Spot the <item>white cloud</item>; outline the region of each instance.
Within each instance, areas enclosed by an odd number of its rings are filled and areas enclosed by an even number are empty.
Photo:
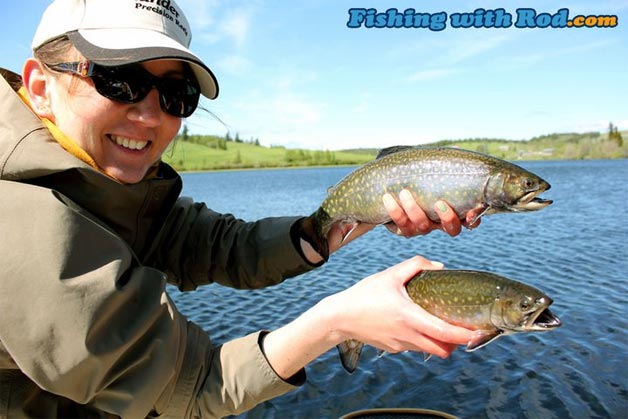
[[[253,137],[257,138],[265,145],[283,145],[291,147],[303,147],[310,148],[316,141],[312,142],[312,137],[325,117],[326,103],[311,100],[288,89],[284,89],[270,94],[266,91],[252,91],[241,97],[234,103],[230,113],[233,117],[226,121],[231,131],[240,133],[244,138]]]
[[[360,99],[353,108],[352,111],[354,113],[364,114],[364,113],[368,112],[371,108],[370,104],[372,99],[372,95],[368,93],[365,93],[361,95]]]
[[[320,122],[323,114],[324,106],[322,103],[313,102],[288,94],[282,94],[274,99],[272,103],[272,107],[274,115],[274,119],[279,123],[291,125],[300,124],[312,125]]]
[[[219,26],[220,32],[226,37],[232,40],[236,46],[241,47],[245,43],[249,29],[251,17],[251,11],[249,10],[240,9],[231,11],[223,18],[222,22]]]
[[[225,57],[218,61],[217,65],[224,73],[240,75],[245,74],[251,66],[251,64],[249,60],[243,56],[239,55],[231,55]]]
[[[458,68],[454,67],[458,65],[500,47],[512,38],[505,35],[488,35],[484,32],[477,35],[469,34],[463,38],[459,37],[451,38],[446,41],[439,42],[431,44],[431,48],[439,50],[438,54],[431,54],[434,58],[429,61],[420,63],[422,68],[409,75],[407,80],[413,82],[438,79],[443,78],[462,71]]]
[[[253,1],[245,2],[237,2],[221,0],[179,0],[178,2],[185,12],[187,17],[191,24],[195,40],[210,44],[226,41],[231,42],[237,47],[241,47],[245,44],[249,31],[252,18],[258,6],[258,2]]]
[[[481,32],[482,35],[476,36],[466,36],[462,38],[458,38],[458,42],[454,42],[451,48],[443,52],[443,56],[444,64],[449,65],[456,64],[495,49],[512,39],[506,35],[500,35],[486,36],[486,32]]]
[[[215,25],[215,18],[212,12],[218,8],[220,1],[216,0],[178,0],[177,2],[182,9],[191,25],[194,36],[196,39],[196,34],[203,33],[209,30]]]

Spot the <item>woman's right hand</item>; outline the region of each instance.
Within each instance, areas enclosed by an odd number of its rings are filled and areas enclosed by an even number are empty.
[[[442,269],[443,265],[437,262],[432,262],[419,255],[364,279],[353,286],[337,294],[328,297],[324,303],[330,311],[329,318],[334,319],[331,325],[338,341],[353,339],[369,344],[387,352],[394,353],[408,350],[421,351],[444,358],[448,357],[458,344],[466,344],[473,337],[474,331],[452,325],[432,315],[411,300],[406,291],[405,284],[414,276],[422,270]]]
[[[474,335],[472,331],[449,324],[427,312],[411,300],[406,291],[405,283],[422,270],[443,268],[443,264],[431,262],[419,255],[364,279],[347,289],[324,299],[288,324],[267,334],[261,346],[268,361],[278,375],[286,380],[316,358],[344,341],[353,339],[392,353],[409,350],[420,351],[444,358],[448,357],[457,345],[468,343]]]

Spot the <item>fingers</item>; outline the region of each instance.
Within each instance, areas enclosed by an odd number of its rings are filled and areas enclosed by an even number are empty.
[[[397,334],[396,338],[400,339],[389,342],[389,347],[385,349],[389,352],[398,352],[406,350],[420,351],[432,354],[446,359],[458,345],[466,345],[472,338],[475,332],[464,328],[452,325],[432,315],[414,303],[409,303],[403,309],[408,317],[406,319],[407,323],[401,330],[406,330],[405,333]]]
[[[474,331],[457,326],[452,325],[443,321],[444,320],[436,321],[432,319],[430,322],[431,328],[424,328],[424,333],[429,335],[433,339],[438,341],[456,345],[465,345],[474,337]]]
[[[392,232],[399,235],[410,237],[417,235],[426,234],[436,229],[442,230],[452,237],[460,234],[463,225],[469,229],[476,228],[480,223],[480,218],[475,219],[483,210],[483,208],[469,210],[465,215],[464,220],[461,220],[455,210],[445,200],[440,200],[435,203],[434,208],[439,218],[439,222],[435,222],[431,220],[423,209],[419,205],[410,191],[403,189],[398,195],[398,201],[389,193],[384,194],[382,200],[385,207],[392,221],[385,226]]]
[[[405,213],[396,201],[390,194],[386,193],[382,198],[383,203],[386,210],[391,218],[392,222],[386,225],[388,229],[392,232],[396,234],[402,234],[403,230],[402,229],[407,226],[409,220]]]
[[[411,228],[414,232],[431,231],[433,228],[431,221],[426,214],[418,204],[411,193],[405,189],[400,192],[399,197],[402,206],[409,221]]]
[[[473,229],[479,226],[481,221],[481,218],[476,218],[481,212],[483,210],[472,210],[468,211],[465,218],[464,225],[469,229]]]
[[[420,234],[426,234],[438,227],[436,226],[417,203],[413,196],[409,191],[404,189],[399,194],[399,202],[389,193],[384,194],[382,201],[392,221],[386,226],[391,232],[408,237]]]
[[[440,341],[433,339],[430,337],[425,335],[421,335],[413,342],[409,345],[414,345],[410,350],[432,354],[444,359],[449,357],[453,351],[457,348],[458,345]]]
[[[469,342],[473,335],[471,331],[448,323],[429,313],[411,299],[405,288],[405,284],[422,270],[443,269],[443,263],[433,262],[421,256],[416,256],[364,279],[346,290],[336,295],[335,299],[340,299],[333,304],[334,307],[345,306],[334,325],[344,339],[356,339],[389,352],[397,352],[405,350],[423,351],[444,358],[450,355],[457,345]]]
[[[461,222],[458,216],[454,210],[444,201],[440,200],[441,201],[437,201],[434,207],[441,221],[441,226],[442,230],[448,234],[453,237],[460,234],[462,226]]]
[[[417,255],[385,270],[384,275],[388,274],[392,276],[393,280],[399,284],[404,285],[407,281],[418,273],[423,270],[438,270],[444,267],[442,263],[429,260],[421,256]]]
[[[440,342],[457,345],[466,344],[472,339],[474,332],[468,329],[450,324],[426,311],[420,306],[416,304],[413,311],[407,314],[412,315],[412,323],[416,331],[417,335],[422,335],[427,336],[436,342]]]
[[[472,332],[467,329],[453,325],[429,313],[411,299],[405,290],[405,283],[422,270],[436,270],[443,269],[444,265],[439,262],[431,261],[421,256],[416,256],[383,271],[392,277],[406,298],[407,305],[400,309],[407,315],[407,326],[415,332],[409,335],[414,338],[408,341],[411,350],[421,350],[442,357],[448,356],[456,345],[468,343],[472,336]]]

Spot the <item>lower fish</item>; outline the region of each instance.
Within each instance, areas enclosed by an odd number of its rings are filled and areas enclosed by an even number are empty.
[[[488,272],[467,270],[426,270],[413,277],[406,285],[407,293],[414,302],[430,313],[451,324],[477,331],[474,336],[467,344],[466,351],[475,351],[500,337],[515,333],[549,331],[561,326],[561,320],[548,309],[554,301],[540,290],[529,285]],[[338,345],[342,365],[351,374],[357,367],[363,343],[353,340],[349,340]]]

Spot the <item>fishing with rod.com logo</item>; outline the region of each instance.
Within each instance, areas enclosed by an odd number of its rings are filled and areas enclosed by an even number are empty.
[[[458,12],[449,14],[443,11],[434,13],[420,12],[411,7],[402,11],[395,8],[390,8],[385,11],[381,12],[373,8],[352,8],[347,11],[349,16],[346,26],[353,29],[358,28],[401,28],[428,29],[432,31],[441,31],[448,27],[458,29],[463,28],[517,28],[521,29],[530,28],[613,28],[618,26],[618,16],[610,14],[606,15],[596,14],[587,15],[581,14],[571,17],[569,9],[562,8],[554,12],[542,12],[532,8],[519,8],[513,13],[507,11],[503,8],[493,9],[478,8],[471,12]]]

